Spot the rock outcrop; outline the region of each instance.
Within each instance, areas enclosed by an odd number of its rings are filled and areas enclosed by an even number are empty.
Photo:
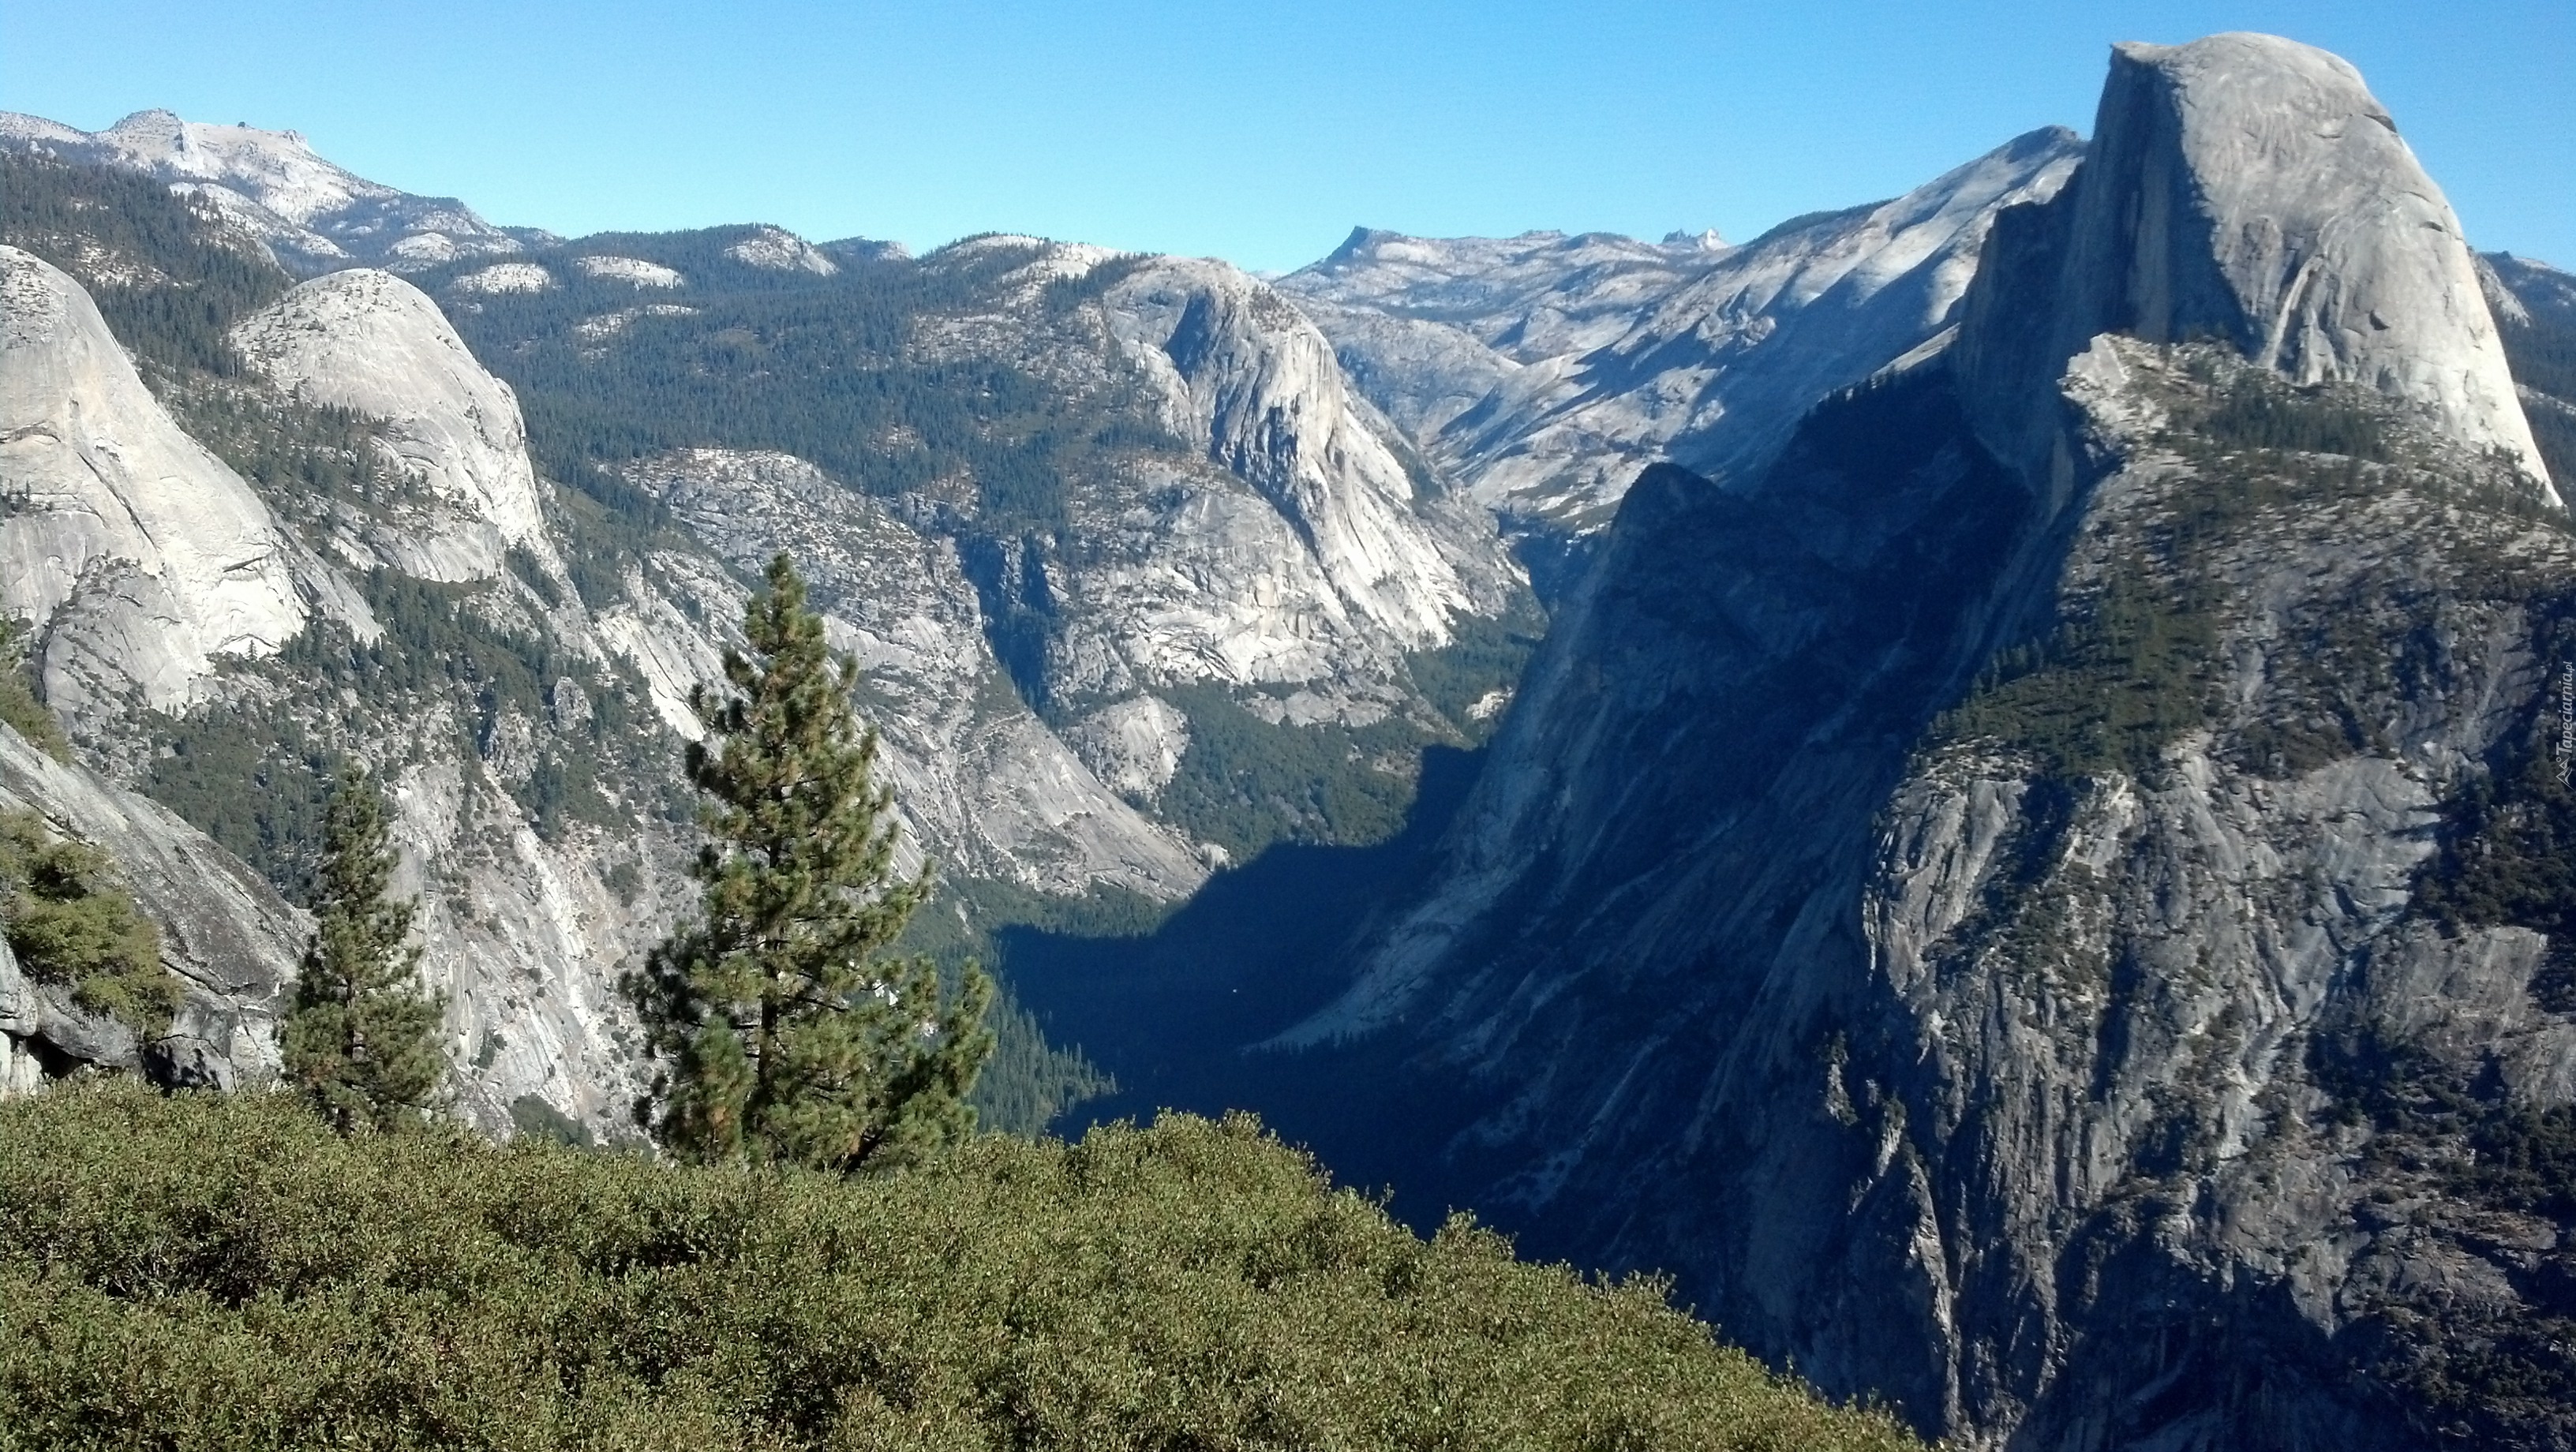
[[[915,350],[932,361],[1006,363],[1124,424],[1141,443],[1063,478],[1072,556],[1060,559],[1024,538],[984,547],[974,566],[994,607],[1043,581],[1046,697],[1091,711],[1163,685],[1206,682],[1237,689],[1306,688],[1334,699],[1333,719],[1377,720],[1418,707],[1401,668],[1407,653],[1449,644],[1464,619],[1503,613],[1523,585],[1487,513],[1414,460],[1400,433],[1352,389],[1313,323],[1268,286],[1219,261],[1121,256],[1104,248],[988,236],[930,255],[926,269],[1004,268],[972,305],[926,322]],[[927,517],[953,517],[943,497],[914,506]]]
[[[392,468],[415,479],[426,496],[417,506],[370,525],[363,543],[377,556],[409,576],[452,583],[500,574],[506,550],[538,543],[544,521],[519,406],[510,388],[483,370],[434,302],[406,281],[377,269],[353,269],[310,280],[232,329],[232,340],[254,369],[299,401],[353,410],[383,422],[380,441]]]
[[[2213,336],[2300,383],[2353,382],[2423,407],[2444,432],[2472,447],[2502,449],[2548,485],[2468,245],[2450,208],[2357,72],[2339,57],[2277,37],[2227,33],[2175,48],[2130,43],[2116,47],[2082,181],[2054,206],[2026,213],[2001,237],[1992,266],[2029,283],[1986,290],[1987,312],[1969,319],[1961,372],[1988,439],[2011,451],[2042,447],[2027,431],[2049,427],[2035,399],[2094,334],[2115,329],[2155,343]]]
[[[143,1043],[116,1021],[81,1009],[60,986],[31,981],[0,942],[0,1093],[17,1092],[84,1062],[142,1070],[163,1084],[196,1087],[257,1087],[273,1080],[278,1063],[274,1029],[310,933],[310,922],[230,853],[153,801],[115,788],[88,770],[56,761],[0,725],[0,810],[32,811],[59,833],[105,850],[139,907],[160,929],[164,965],[184,983],[179,1013],[166,1036]]]
[[[633,476],[726,561],[748,576],[785,550],[807,576],[835,647],[848,653],[863,671],[862,714],[881,731],[889,776],[909,832],[909,867],[926,854],[938,857],[943,876],[1004,881],[1062,896],[1109,884],[1161,901],[1188,895],[1206,875],[1192,850],[1107,788],[1019,701],[988,643],[976,598],[953,541],[920,532],[807,462],[785,454],[689,450],[643,462]],[[712,654],[671,683],[680,690],[714,676]]]
[[[828,277],[839,271],[839,265],[822,251],[795,234],[773,226],[758,226],[725,248],[725,256],[746,265],[769,270],[802,272]]]
[[[174,709],[192,700],[219,659],[269,655],[304,628],[317,595],[329,595],[343,612],[354,609],[248,485],[179,428],[146,387],[83,288],[60,270],[16,248],[0,247],[0,525],[0,611],[35,627],[37,667],[51,703],[75,717],[121,707],[128,698],[155,709]]]
[[[1469,608],[1469,593],[1448,553],[1417,511],[1416,486],[1365,405],[1347,390],[1329,343],[1301,314],[1268,288],[1224,263],[1156,259],[1113,285],[1103,297],[1112,335],[1160,395],[1165,425],[1184,440],[1204,441],[1210,458],[1255,488],[1297,536],[1330,587],[1322,608],[1348,610],[1407,648],[1444,643],[1452,615]]]
[[[1276,285],[1318,320],[1361,390],[1417,439],[1428,441],[1523,367],[1582,356],[1621,338],[1652,306],[1713,268],[1734,250],[1712,235],[1650,243],[1613,234],[1533,232],[1506,239],[1416,237],[1358,227],[1332,255],[1281,279]]]

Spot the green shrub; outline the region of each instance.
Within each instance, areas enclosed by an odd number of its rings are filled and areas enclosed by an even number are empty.
[[[38,696],[26,648],[29,631],[23,622],[0,618],[0,722],[10,726],[33,745],[59,761],[70,761],[70,743],[57,718]]]
[[[35,980],[70,985],[80,1006],[118,1018],[147,1039],[165,1031],[179,1003],[178,981],[161,966],[159,932],[117,884],[107,855],[88,844],[55,838],[41,818],[29,811],[0,812],[0,914],[10,946],[24,971]]]
[[[1564,1269],[1517,1263],[1503,1240],[1461,1221],[1423,1241],[1242,1118],[1096,1130],[1079,1144],[982,1138],[918,1171],[880,1178],[688,1168],[531,1142],[500,1150],[460,1137],[332,1134],[286,1099],[159,1096],[107,1083],[0,1105],[0,1447],[171,1447],[1720,1448],[1833,1449],[1913,1446],[1886,1417],[1829,1408],[1716,1341],[1648,1284],[1590,1285]]]

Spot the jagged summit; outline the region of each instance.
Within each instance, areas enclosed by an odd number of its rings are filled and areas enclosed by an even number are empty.
[[[2152,343],[2215,335],[2299,383],[2356,382],[2430,408],[2443,428],[2472,446],[2506,448],[2547,481],[2458,221],[2354,66],[2327,52],[2279,37],[2231,32],[2179,46],[2116,45],[2085,168],[2056,204],[1999,230],[1965,338],[1971,390],[1991,420],[1998,408],[2015,416],[2007,432],[2027,425],[2034,390],[2052,390],[2063,363],[2100,332],[2125,331]]]
[[[1510,239],[1423,239],[1361,229],[1331,257],[1280,282],[1322,326],[1371,400],[1414,432],[1430,456],[1534,535],[1584,535],[1602,526],[1640,469],[1661,458],[1725,478],[1753,473],[1811,404],[1937,339],[1950,325],[1997,211],[2054,195],[2084,154],[2082,139],[2061,126],[2030,131],[1894,200],[1791,218],[1740,247],[1676,234],[1659,244],[1601,235],[1526,234]]]
[[[365,262],[397,267],[429,266],[463,257],[521,252],[523,240],[493,226],[457,199],[418,196],[359,176],[317,154],[300,132],[189,121],[168,110],[153,109],[131,114],[96,134],[34,116],[0,112],[0,147],[140,171],[202,201],[270,247],[284,265],[307,274]]]

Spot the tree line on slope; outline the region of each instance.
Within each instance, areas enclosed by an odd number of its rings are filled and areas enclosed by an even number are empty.
[[[292,281],[253,240],[222,224],[211,207],[179,198],[151,177],[109,168],[73,165],[38,156],[0,151],[0,241],[32,252],[81,279],[115,335],[147,362],[175,371],[199,370],[224,378],[240,373],[241,360],[226,338],[233,322],[282,296]]]

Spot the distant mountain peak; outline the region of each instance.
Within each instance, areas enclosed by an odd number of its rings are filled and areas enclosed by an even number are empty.
[[[826,276],[839,272],[838,264],[802,237],[784,228],[761,223],[749,229],[743,237],[724,249],[727,256],[748,266],[779,271],[803,271]]]
[[[409,269],[472,256],[516,253],[525,245],[456,199],[415,195],[357,175],[316,153],[303,133],[187,120],[171,110],[155,108],[134,112],[95,134],[38,117],[0,112],[0,147],[140,172],[194,195],[255,236],[294,271],[311,274],[359,262]]]

